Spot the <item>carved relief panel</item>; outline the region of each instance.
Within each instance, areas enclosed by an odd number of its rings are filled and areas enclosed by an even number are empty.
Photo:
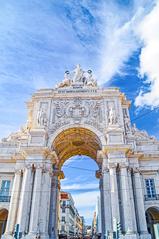
[[[48,126],[49,117],[48,114],[49,103],[47,102],[41,102],[40,101],[39,106],[37,113],[37,125],[40,127],[44,127]]]
[[[51,108],[51,114],[50,123],[49,125],[51,129],[55,128],[72,123],[83,123],[93,125],[99,129],[102,129],[103,127],[104,116],[103,111],[103,101],[99,100],[88,99],[74,98],[75,99],[58,100],[54,101]]]

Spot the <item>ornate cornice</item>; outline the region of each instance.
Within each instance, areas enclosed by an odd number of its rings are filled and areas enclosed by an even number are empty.
[[[19,151],[21,152],[15,153],[13,154],[11,158],[11,159],[15,161],[15,162],[21,160],[25,160],[26,159],[26,155],[24,151]]]
[[[104,147],[103,146],[103,151],[107,154],[114,152],[120,152],[125,153],[126,156],[131,149],[131,145],[119,145],[115,144],[117,145],[108,145]]]
[[[137,158],[139,160],[143,158],[144,154],[141,152],[136,152],[130,149],[127,154],[127,157],[130,158]]]
[[[48,159],[54,164],[58,163],[58,157],[55,151],[54,151],[47,149],[44,151],[44,155],[46,159]]]

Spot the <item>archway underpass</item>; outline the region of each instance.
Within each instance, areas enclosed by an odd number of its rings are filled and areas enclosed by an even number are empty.
[[[92,181],[94,176],[95,183],[94,185],[90,183],[92,188],[91,189],[99,192],[99,181],[95,178],[96,174],[101,168],[102,159],[98,155],[98,151],[102,150],[102,145],[97,135],[93,132],[87,129],[83,128],[71,128],[63,131],[57,136],[53,142],[53,148],[56,153],[58,158],[58,162],[56,166],[59,170],[64,170],[64,174],[68,164],[68,162],[71,158],[76,164],[72,167],[72,171],[76,171],[77,175],[84,175],[82,170],[86,172],[88,177],[88,172],[91,173]],[[82,198],[82,197],[90,194],[87,192],[90,188],[89,182],[87,186],[83,184],[83,190],[81,184],[80,187],[81,192],[77,194]],[[62,220],[64,220],[67,214],[64,214],[65,210],[68,211],[68,207],[66,210],[62,205],[64,204],[58,205],[57,203],[56,207],[58,208],[58,214],[63,212]],[[60,233],[66,233],[67,229],[67,223],[63,224],[59,230]],[[76,191],[75,188],[72,190],[66,188],[65,192],[61,186],[61,193],[69,192],[72,193]],[[92,159],[95,163],[92,171],[89,166]],[[95,197],[92,198],[94,205],[97,203],[97,197],[93,196]],[[61,199],[60,203],[65,203],[65,200]],[[93,215],[94,211],[92,211],[92,221],[93,219]],[[82,163],[80,167],[78,162]],[[78,202],[79,204],[80,198],[77,199]],[[98,184],[98,189],[92,187],[97,187]],[[70,163],[69,165],[70,169],[71,167]],[[82,191],[86,191],[83,192],[83,196],[82,195]],[[74,196],[76,199],[78,197]],[[62,186],[64,185],[62,182]],[[95,211],[95,205],[94,208]],[[73,184],[73,179],[72,182]],[[73,232],[73,227],[72,230]]]

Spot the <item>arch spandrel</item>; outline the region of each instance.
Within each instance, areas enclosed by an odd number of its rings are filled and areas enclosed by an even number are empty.
[[[97,159],[97,152],[102,149],[102,145],[101,141],[95,133],[90,130],[86,128],[78,127],[73,127],[64,130],[57,135],[54,139],[52,143],[52,147],[55,151],[59,159],[59,166],[61,167],[66,160],[73,156],[78,155],[85,155],[90,157],[96,161]]]

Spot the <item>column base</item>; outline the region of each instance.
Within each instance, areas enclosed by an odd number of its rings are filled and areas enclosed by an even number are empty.
[[[13,235],[3,234],[5,235],[2,235],[1,239],[13,239]]]
[[[38,235],[36,234],[29,234],[27,235],[22,237],[22,239],[34,239],[38,238]],[[49,235],[47,234],[45,234],[41,235],[40,233],[40,239],[49,239]]]
[[[129,233],[129,234],[122,235],[121,238],[124,239],[138,239],[138,235],[137,234],[133,234]]]
[[[152,238],[150,234],[148,233],[144,233],[140,234],[139,238],[142,239],[151,239]]]
[[[25,236],[23,235],[21,239],[36,239],[36,236],[38,235],[34,234],[30,234],[26,235]],[[14,236],[12,235],[8,235],[4,234],[6,235],[2,235],[1,239],[14,239]],[[40,239],[49,239],[49,235],[47,234],[42,234],[44,235],[40,235]]]

